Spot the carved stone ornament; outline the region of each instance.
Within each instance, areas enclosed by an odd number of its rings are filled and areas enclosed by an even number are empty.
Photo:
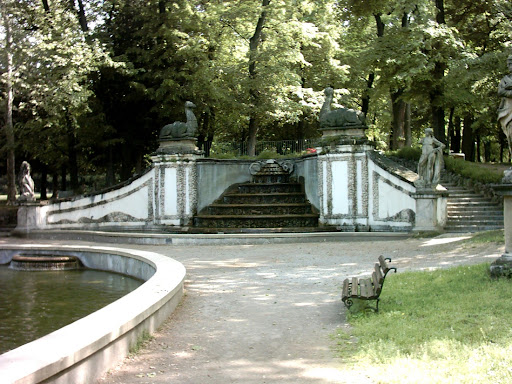
[[[249,166],[249,171],[251,175],[266,174],[292,174],[294,167],[294,163],[289,160],[277,160],[272,159],[264,161],[257,161],[253,163]]]
[[[320,128],[345,128],[366,127],[364,114],[360,111],[346,108],[342,108],[331,110],[331,104],[333,100],[334,88],[328,87],[324,90],[325,100],[320,112],[319,116]]]

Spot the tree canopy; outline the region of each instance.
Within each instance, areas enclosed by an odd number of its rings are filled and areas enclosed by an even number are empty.
[[[96,176],[96,187],[107,186],[131,176],[144,168],[145,156],[157,149],[159,129],[167,123],[183,119],[185,100],[195,102],[201,142],[248,142],[253,154],[256,141],[312,138],[318,135],[318,115],[323,99],[323,88],[330,86],[336,89],[336,103],[366,112],[370,136],[382,150],[414,145],[427,125],[455,152],[464,151],[468,160],[487,161],[503,159],[504,139],[496,122],[497,84],[506,71],[506,57],[511,54],[512,6],[508,0],[467,1],[441,0],[212,0],[2,0],[0,24],[0,91],[3,173],[13,174],[14,158],[30,161],[43,176],[53,175],[54,189],[60,177],[58,188],[79,190],[85,177]]]

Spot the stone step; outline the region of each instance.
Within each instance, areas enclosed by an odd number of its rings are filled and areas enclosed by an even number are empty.
[[[503,216],[503,209],[501,205],[480,194],[475,193],[472,189],[467,189],[451,183],[441,183],[447,190],[449,194],[447,201],[447,221],[444,229],[448,232],[473,232],[487,230],[502,229],[504,221]]]
[[[486,203],[490,202],[490,200],[486,198],[481,196],[474,197],[468,196],[470,197],[455,197],[449,196],[447,201],[449,202],[447,203]]]
[[[255,194],[247,194],[233,193],[231,194],[227,194],[223,196],[222,201],[225,204],[276,204],[299,203],[306,203],[305,195],[302,193],[277,193]]]
[[[449,207],[447,211],[449,216],[496,216],[503,217],[503,210],[498,207],[482,207],[478,206],[466,207],[461,207],[453,206]]]
[[[238,192],[242,194],[258,194],[281,193],[302,193],[302,186],[298,183],[278,183],[280,184],[272,183],[249,183],[247,184],[240,184],[238,187]]]
[[[457,219],[451,218],[447,220],[447,226],[454,225],[486,225],[499,226],[503,226],[503,220],[496,219],[494,220],[482,220],[474,218],[475,219]]]
[[[449,194],[448,199],[457,199],[461,198],[472,199],[472,198],[479,199],[487,199],[481,195],[480,195],[473,193],[463,193],[459,192],[453,193],[450,191]]]
[[[305,215],[256,215],[248,216],[226,215],[198,215],[194,217],[194,224],[196,227],[217,228],[276,228],[299,227],[314,227],[318,226],[318,221],[319,215],[315,214],[309,214]]]
[[[275,215],[298,214],[313,214],[311,205],[307,203],[295,203],[293,204],[219,204],[213,204],[208,207],[206,212],[211,215]]]
[[[489,201],[482,201],[478,202],[472,201],[458,202],[454,202],[448,201],[447,203],[447,207],[449,208],[453,207],[468,208],[477,207],[496,208],[500,208],[500,205],[496,203]]]
[[[446,232],[458,233],[475,232],[493,230],[503,229],[503,226],[483,225],[448,225],[444,228]]]

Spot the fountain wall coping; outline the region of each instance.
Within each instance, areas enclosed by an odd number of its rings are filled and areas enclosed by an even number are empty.
[[[151,333],[171,314],[178,304],[183,294],[183,288],[186,271],[183,265],[176,260],[154,252],[98,246],[62,246],[33,244],[27,245],[4,245],[0,246],[0,264],[7,264],[13,256],[23,250],[32,254],[63,254],[75,256],[87,267],[126,274],[146,281],[140,287],[116,301],[93,313],[41,338],[0,355],[0,370],[3,383],[91,383],[121,361],[144,334]]]

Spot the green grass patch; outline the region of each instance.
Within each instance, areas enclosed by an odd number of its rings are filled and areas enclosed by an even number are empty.
[[[476,243],[481,244],[486,243],[490,243],[494,242],[499,244],[503,244],[505,243],[504,234],[504,230],[494,230],[490,231],[486,231],[477,233],[467,240],[472,243]]]
[[[373,378],[385,383],[461,383],[512,382],[512,328],[510,320],[512,316],[512,281],[508,279],[492,280],[489,274],[489,263],[427,272],[408,272],[388,276],[381,298],[379,314],[368,314],[348,315],[352,329],[351,336],[357,340],[357,349],[354,353],[353,347],[345,348],[347,336],[339,340],[339,354],[356,369],[365,371]]]

